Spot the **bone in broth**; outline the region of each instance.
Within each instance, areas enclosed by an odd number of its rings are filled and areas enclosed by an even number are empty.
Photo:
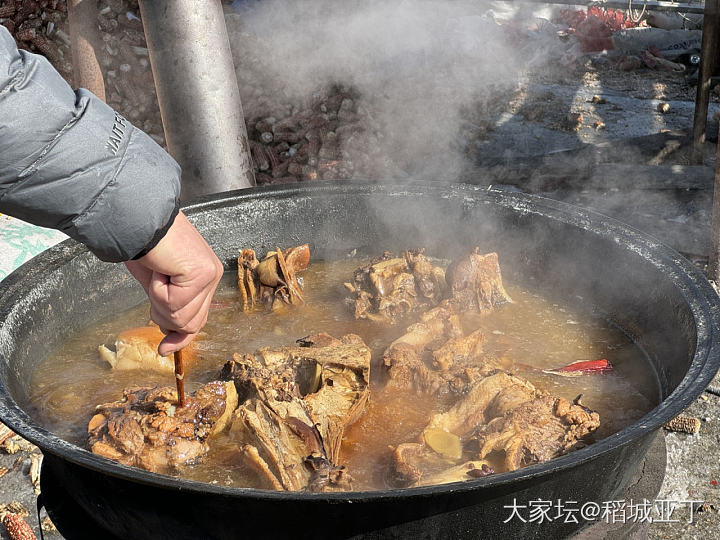
[[[427,395],[387,385],[382,352],[417,319],[417,314],[393,325],[369,320],[356,320],[346,302],[343,285],[363,262],[349,259],[335,262],[314,262],[302,273],[304,304],[272,312],[261,310],[243,313],[235,275],[226,275],[217,292],[206,327],[196,343],[198,362],[185,369],[185,392],[192,392],[204,384],[217,379],[222,367],[236,353],[252,353],[262,347],[294,346],[297,339],[324,331],[338,338],[347,334],[358,334],[372,353],[369,398],[357,420],[344,431],[339,460],[351,477],[353,490],[385,489],[399,486],[391,471],[394,450],[404,443],[416,443],[434,414],[446,411],[463,396],[439,393],[429,400]],[[586,441],[592,443],[625,427],[647,413],[657,401],[657,381],[642,350],[621,331],[578,298],[576,306],[562,305],[515,286],[506,279],[505,288],[514,302],[498,306],[488,313],[461,313],[460,320],[466,334],[479,329],[485,337],[482,351],[514,367],[508,371],[524,379],[540,390],[571,402],[582,393],[582,405],[599,413],[600,425]],[[113,347],[119,332],[148,324],[149,305],[145,304],[81,332],[43,361],[33,374],[31,400],[35,415],[46,428],[78,446],[87,447],[87,428],[97,405],[122,399],[123,389],[133,386],[174,385],[173,374],[140,369],[119,371],[111,368],[98,354],[98,344]],[[210,452],[198,463],[177,468],[172,474],[199,481],[234,487],[270,487],[243,458],[236,430],[228,429],[209,440]],[[549,371],[574,362],[607,359],[612,365],[613,371],[590,373],[568,378]],[[425,478],[465,459],[473,459],[465,444],[453,461],[443,454],[425,473]],[[501,452],[493,451],[484,460],[496,474],[505,470]]]

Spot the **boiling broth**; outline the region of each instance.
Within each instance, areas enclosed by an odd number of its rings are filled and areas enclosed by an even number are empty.
[[[400,395],[383,391],[379,363],[385,348],[405,331],[412,318],[392,326],[354,318],[344,302],[345,293],[342,285],[364,261],[351,259],[329,262],[313,262],[303,274],[306,304],[276,312],[242,313],[234,275],[226,275],[217,291],[206,327],[197,342],[199,361],[185,372],[186,391],[191,392],[208,381],[215,380],[222,366],[235,352],[250,353],[264,346],[290,346],[300,337],[323,331],[338,337],[351,332],[361,336],[373,352],[369,402],[362,417],[344,433],[342,460],[354,479],[353,489],[384,489],[390,487],[387,477],[392,448],[401,443],[415,441],[433,413],[444,410],[449,404],[408,393]],[[463,314],[462,323],[467,332],[479,329],[487,336],[484,351],[543,369],[560,367],[576,361],[606,358],[614,365],[614,371],[567,378],[534,371],[517,372],[541,389],[570,400],[583,393],[583,404],[600,413],[601,425],[595,434],[595,440],[608,436],[640,418],[658,402],[657,380],[643,351],[602,315],[583,309],[579,298],[577,308],[559,304],[507,282],[505,287],[514,301],[484,314]],[[80,332],[42,361],[33,374],[30,397],[35,416],[43,426],[69,441],[85,448],[87,424],[97,404],[120,400],[124,388],[134,385],[174,385],[174,376],[147,371],[114,371],[98,357],[97,348],[100,344],[112,345],[120,331],[148,324],[149,306],[144,304]],[[213,438],[210,452],[202,463],[181,469],[177,474],[186,478],[235,487],[261,487],[254,471],[244,465],[231,431]]]

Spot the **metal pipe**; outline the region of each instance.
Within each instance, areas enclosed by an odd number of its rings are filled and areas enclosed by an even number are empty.
[[[106,100],[105,87],[102,71],[97,57],[96,50],[101,41],[97,23],[98,12],[96,0],[68,0],[67,5],[70,37],[73,62],[73,76],[75,88],[86,88],[104,101]]]
[[[703,20],[701,51],[701,57],[699,69],[693,125],[693,161],[699,164],[702,160],[702,148],[705,141],[705,135],[707,123],[707,116],[711,85],[711,75],[716,64],[715,55],[718,44],[718,31],[720,24],[720,0],[705,0],[705,14]]]
[[[183,169],[183,184],[181,196],[185,200],[203,195],[241,188],[251,187],[255,184],[249,156],[247,136],[237,81],[220,0],[140,0],[139,5],[147,42],[168,149]]]

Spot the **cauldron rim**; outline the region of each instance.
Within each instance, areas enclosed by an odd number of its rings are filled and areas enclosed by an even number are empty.
[[[718,296],[703,274],[680,254],[650,235],[600,213],[535,195],[462,184],[431,184],[366,181],[334,181],[260,187],[226,192],[197,199],[182,207],[191,220],[194,213],[260,197],[285,198],[311,194],[331,194],[351,195],[355,193],[434,194],[440,197],[459,197],[484,198],[484,202],[497,204],[522,213],[534,214],[580,228],[601,237],[610,238],[665,272],[666,278],[679,288],[692,313],[697,334],[695,354],[687,372],[677,387],[646,415],[627,427],[587,447],[563,456],[514,471],[458,482],[411,488],[327,493],[283,492],[258,489],[229,487],[158,474],[117,463],[63,440],[38,424],[17,404],[0,381],[0,419],[17,433],[47,452],[73,463],[104,474],[146,485],[186,492],[210,493],[237,498],[249,497],[258,500],[362,501],[430,496],[440,493],[461,493],[482,487],[495,488],[541,477],[578,466],[600,455],[628,444],[641,436],[657,429],[684,410],[708,385],[720,366],[720,304]],[[49,249],[22,265],[0,282],[0,325],[6,326],[10,308],[7,300],[32,290],[33,276],[46,274],[88,251],[70,239]]]

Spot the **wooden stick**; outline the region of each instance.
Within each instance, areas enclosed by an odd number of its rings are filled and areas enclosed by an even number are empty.
[[[710,280],[717,286],[720,280],[720,161],[717,160],[720,155],[720,138],[717,143],[715,171],[710,233],[710,249],[707,273]]]
[[[174,356],[175,374],[177,391],[178,401],[178,406],[181,408],[185,406],[184,378],[184,374],[182,356],[182,350],[177,350],[179,351],[174,352]]]
[[[704,3],[704,12],[702,34],[700,67],[699,65],[693,127],[693,143],[692,160],[693,164],[701,164],[703,157],[703,146],[706,138],[707,116],[711,90],[711,78],[716,64],[715,53],[718,41],[718,27],[720,23],[720,0],[709,0]]]

